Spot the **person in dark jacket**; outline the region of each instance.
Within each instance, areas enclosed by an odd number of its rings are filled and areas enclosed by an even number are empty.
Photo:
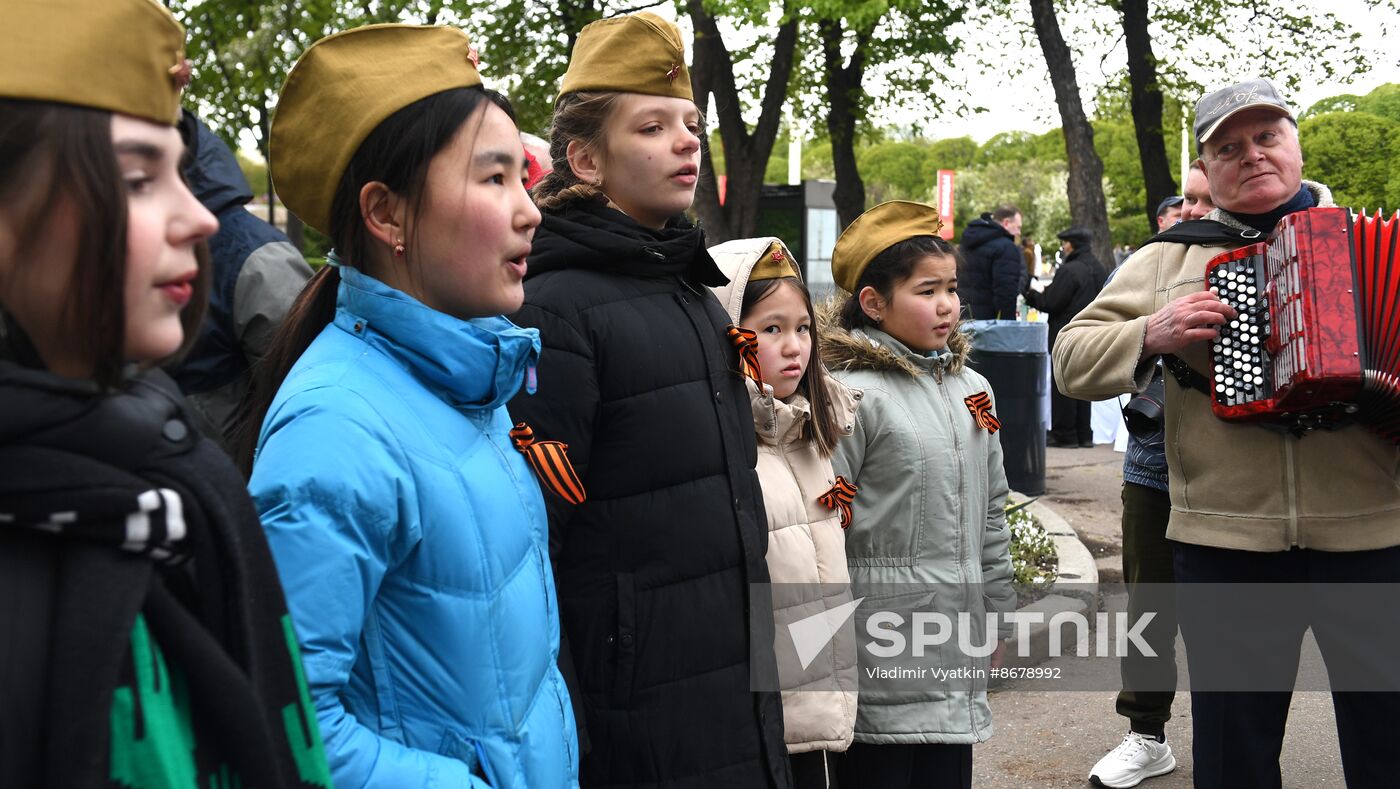
[[[249,212],[245,206],[254,197],[233,153],[191,112],[183,109],[180,127],[191,157],[183,172],[194,195],[219,220],[219,230],[208,242],[212,265],[209,307],[192,351],[170,372],[200,417],[202,432],[227,446],[231,444],[236,412],[248,389],[251,367],[264,357],[281,322],[312,273],[310,266],[282,232]]]
[[[1051,282],[1041,292],[1029,287],[1023,294],[1028,305],[1049,314],[1049,346],[1052,351],[1059,331],[1096,297],[1103,287],[1108,272],[1092,253],[1091,244],[1092,238],[1087,228],[1073,227],[1058,234],[1062,242],[1062,259]],[[1067,397],[1052,385],[1051,398],[1052,419],[1048,445],[1058,447],[1092,447],[1091,403]]]
[[[1014,205],[1003,205],[973,221],[962,231],[961,250],[965,262],[959,273],[959,289],[972,320],[996,319],[1013,320],[1017,317],[1016,300],[1027,279],[1025,259],[1017,243],[1023,220],[1021,213]]]
[[[173,382],[155,366],[181,351],[203,311],[205,271],[199,250],[218,224],[183,184],[178,164],[185,150],[174,127],[180,89],[188,76],[183,32],[167,10],[147,0],[72,0],[62,3],[0,3],[0,484],[0,787],[330,787],[327,764],[275,567],[242,480],[226,455],[191,427],[190,414]]]
[[[551,544],[566,647],[560,652],[580,722],[580,785],[587,787],[789,787],[791,783],[773,650],[773,614],[766,593],[767,521],[755,467],[757,452],[752,412],[736,346],[749,343],[708,288],[728,282],[707,251],[703,233],[684,219],[698,174],[702,131],[678,28],[648,12],[594,22],[580,33],[555,106],[550,141],[553,170],[533,191],[544,215],[531,251],[519,324],[539,328],[543,344],[536,394],[518,394],[509,406],[514,419],[528,422],[538,439],[563,442],[587,496],[580,504],[547,496]],[[620,50],[631,53],[624,63],[611,57]]]

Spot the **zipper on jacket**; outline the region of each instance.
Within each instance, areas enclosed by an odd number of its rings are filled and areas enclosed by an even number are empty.
[[[1285,444],[1286,474],[1286,481],[1288,501],[1288,538],[1290,547],[1298,547],[1298,522],[1296,492],[1296,478],[1294,466],[1294,455],[1293,451],[1294,441],[1286,436],[1282,439]]]

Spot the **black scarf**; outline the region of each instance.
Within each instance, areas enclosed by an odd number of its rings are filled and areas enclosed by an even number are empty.
[[[1311,208],[1316,206],[1317,202],[1312,192],[1304,185],[1290,200],[1270,211],[1260,214],[1248,214],[1237,212],[1228,212],[1232,216],[1245,225],[1266,235],[1272,232],[1282,218],[1286,215]]]
[[[187,693],[198,784],[205,785],[221,771],[231,771],[244,785],[262,788],[329,786],[325,757],[300,667],[299,654],[272,558],[242,480],[226,456],[192,429],[177,389],[164,373],[152,372],[131,378],[123,392],[99,394],[94,385],[0,360],[0,538],[43,543],[56,571],[51,587],[34,593],[52,595],[48,642],[26,646],[42,652],[48,675],[42,708],[31,722],[44,749],[35,785],[74,787],[124,786],[113,759],[114,693],[136,697],[130,726],[137,740],[150,734],[133,663],[133,632],[139,618]]]

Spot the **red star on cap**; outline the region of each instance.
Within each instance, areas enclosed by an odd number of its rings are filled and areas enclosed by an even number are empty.
[[[467,55],[468,60],[470,61],[475,68],[479,68],[479,55],[478,51],[474,46],[470,46]]]
[[[673,82],[678,76],[680,72],[681,66],[680,64],[673,64],[666,75],[669,81]]]
[[[781,249],[772,251],[772,259],[776,262],[780,262],[785,258],[783,253]]]

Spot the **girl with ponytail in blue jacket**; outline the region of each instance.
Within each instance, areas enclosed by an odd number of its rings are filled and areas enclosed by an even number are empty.
[[[502,317],[520,307],[525,261],[540,215],[523,187],[526,161],[505,101],[480,88],[474,52],[462,31],[441,27],[374,25],[330,36],[313,45],[290,72],[272,124],[270,165],[279,193],[292,211],[332,239],[340,260],[317,274],[287,319],[253,415],[259,425],[250,483],[287,592],[336,786],[576,787],[578,750],[570,700],[557,666],[559,619],[547,552],[545,504],[524,452],[533,449],[526,437],[513,435],[503,404],[530,382],[540,347],[539,335]]]

